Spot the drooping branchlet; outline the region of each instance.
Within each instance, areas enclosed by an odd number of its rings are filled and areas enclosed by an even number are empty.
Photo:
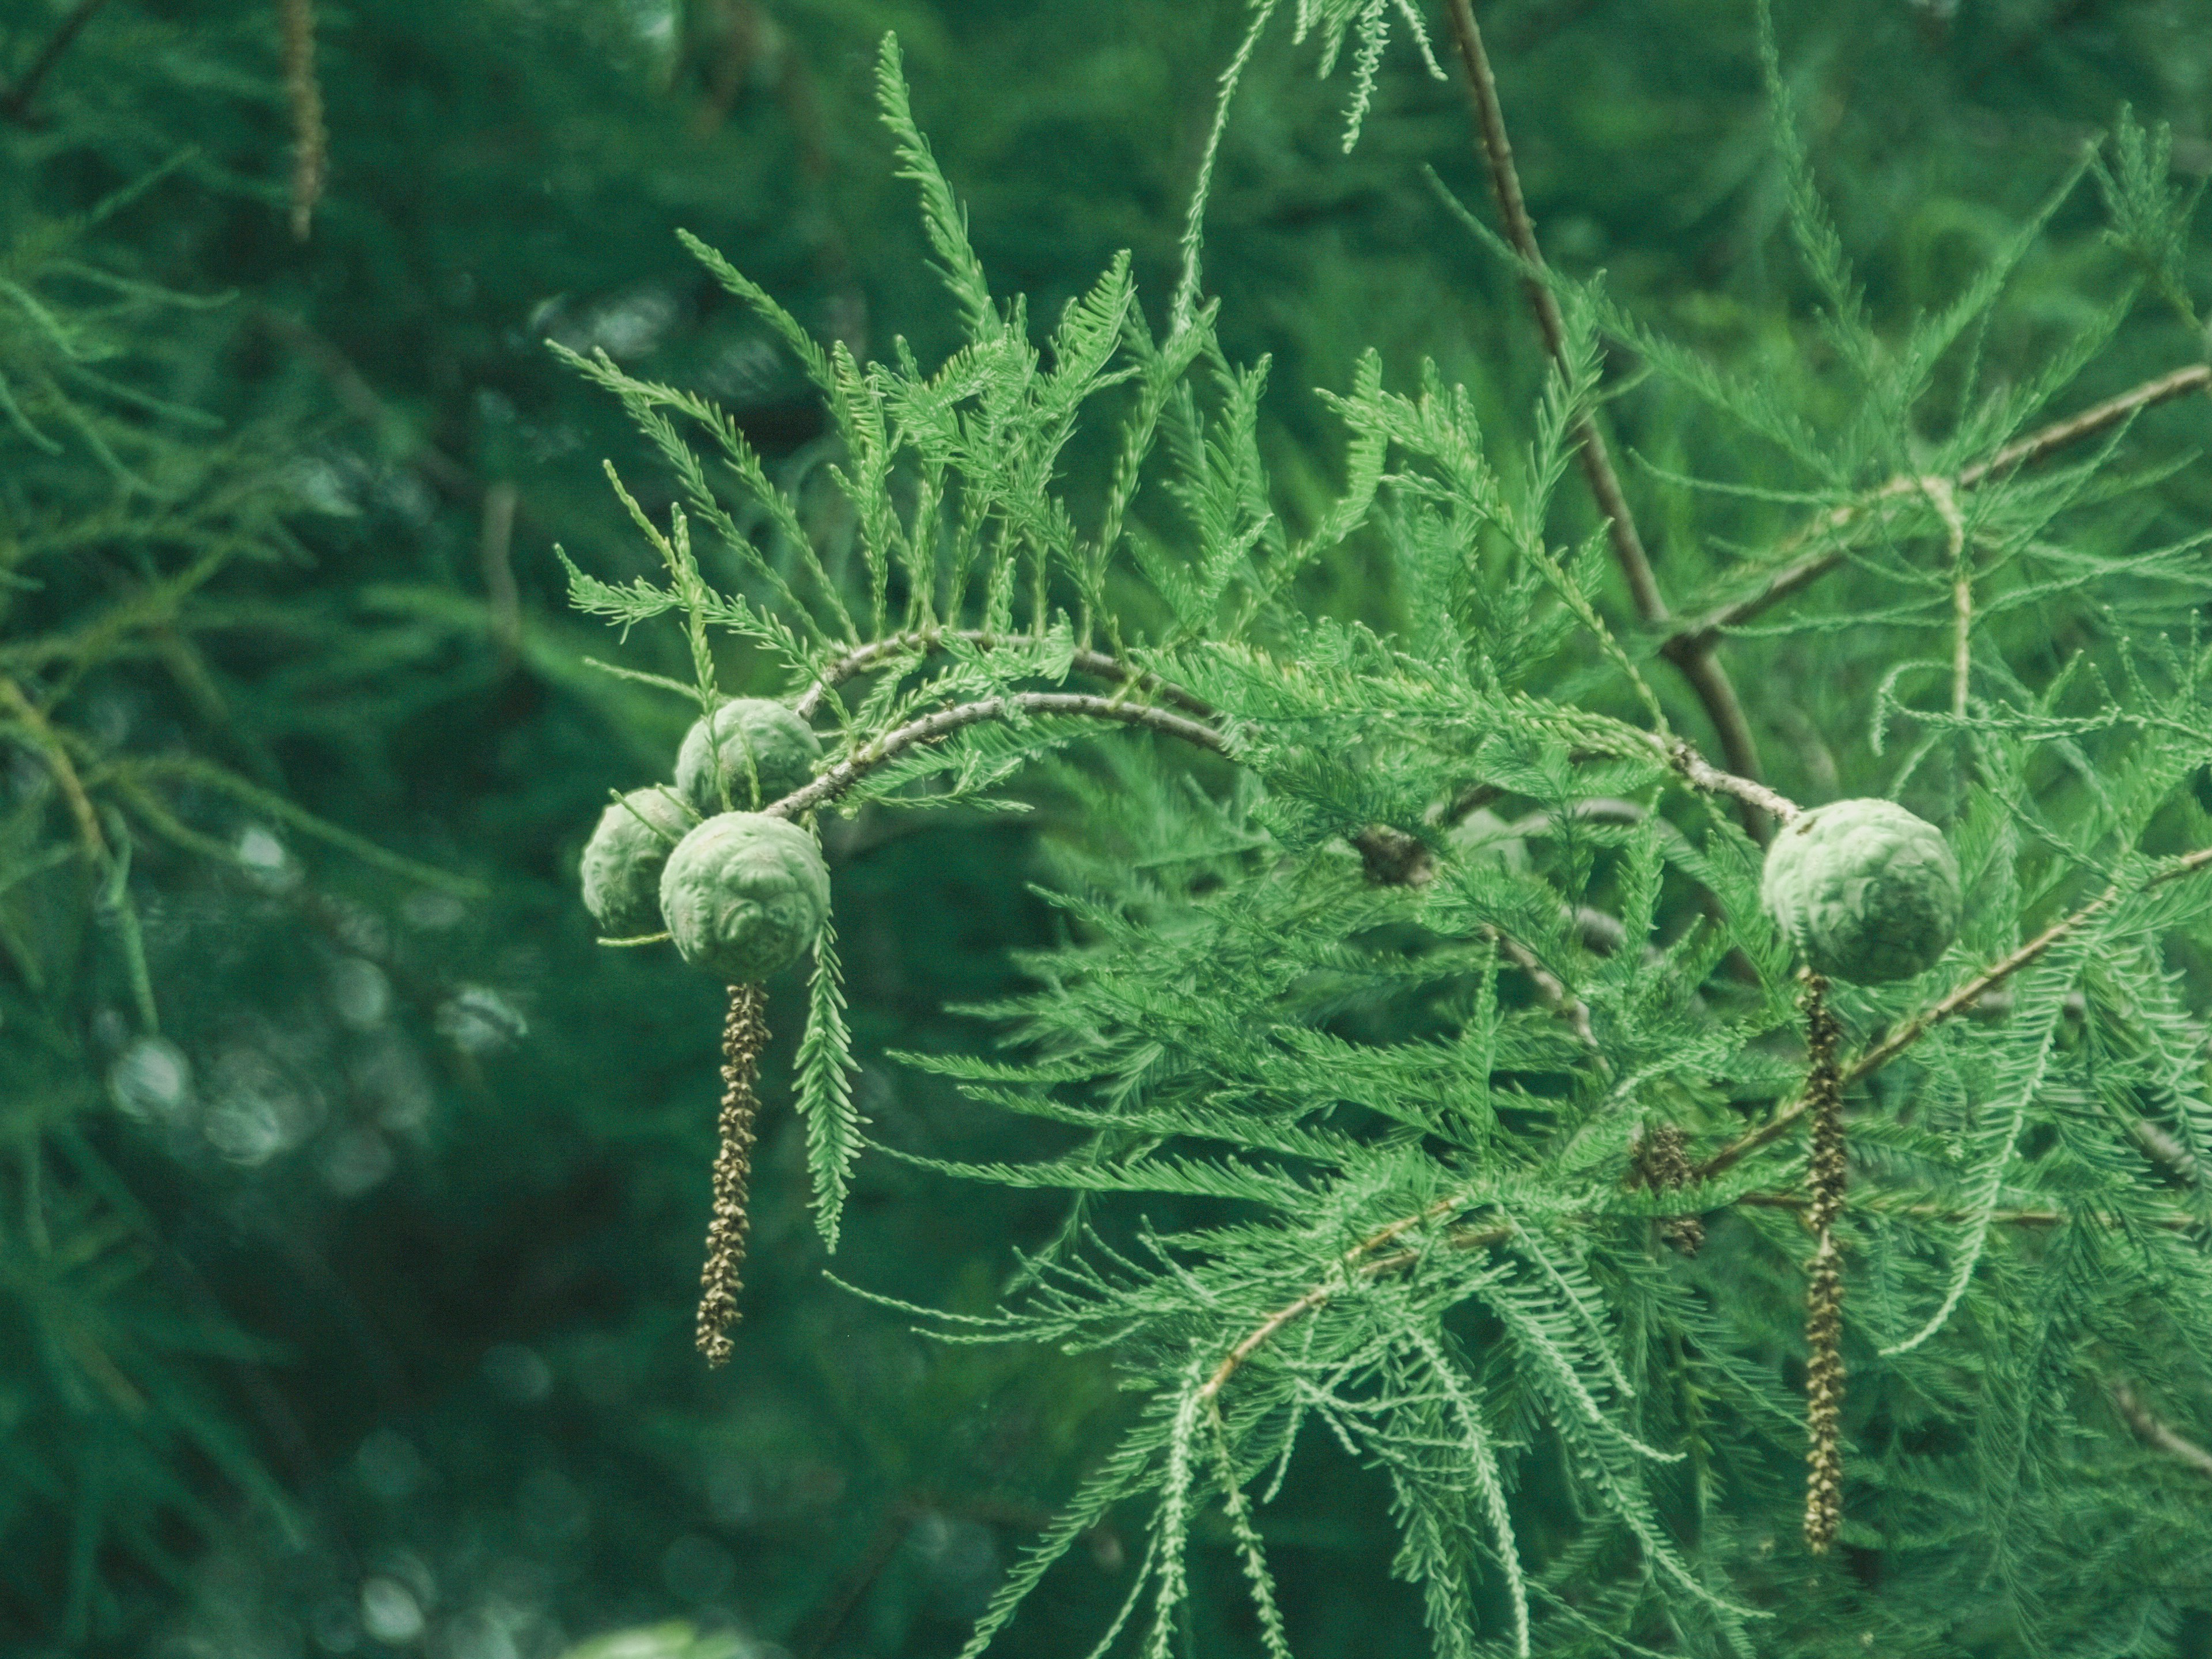
[[[1845,1376],[1840,1351],[1840,1312],[1844,1292],[1839,1255],[1832,1227],[1841,1208],[1846,1180],[1846,1152],[1842,1113],[1842,1082],[1838,1055],[1841,1030],[1826,1003],[1826,981],[1808,972],[1803,1000],[1810,1065],[1806,1088],[1812,1127],[1807,1219],[1818,1240],[1809,1269],[1806,1329],[1808,1356],[1808,1480],[1803,1534],[1809,1551],[1821,1555],[1831,1547],[1840,1518],[1842,1471],[1838,1427]]]
[[[737,1301],[749,1227],[747,1194],[758,1104],[757,1089],[759,1060],[769,1036],[765,1018],[766,991],[759,984],[732,985],[723,1038],[723,1091],[719,1118],[719,1148],[713,1170],[713,1205],[697,1317],[696,1346],[711,1367],[726,1364],[732,1349],[727,1331],[738,1315]]]

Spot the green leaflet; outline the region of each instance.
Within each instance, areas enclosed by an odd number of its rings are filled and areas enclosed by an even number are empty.
[[[799,1048],[797,1105],[805,1121],[817,1224],[830,1250],[836,1250],[852,1169],[862,1149],[865,1119],[856,1111],[852,1097],[852,1079],[858,1071],[845,1018],[845,1000],[833,924],[825,920],[815,943],[806,1025]]]

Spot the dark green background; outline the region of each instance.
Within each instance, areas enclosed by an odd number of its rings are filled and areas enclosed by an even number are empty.
[[[533,1659],[601,1631],[673,1618],[806,1655],[949,1653],[1006,1563],[1120,1420],[1109,1374],[1046,1354],[934,1348],[823,1279],[797,1127],[780,1107],[798,1006],[778,985],[744,1322],[729,1370],[707,1374],[689,1340],[711,1141],[720,993],[660,953],[599,951],[571,889],[577,849],[606,793],[665,771],[685,711],[583,667],[615,642],[565,615],[554,543],[603,575],[647,568],[598,468],[612,456],[649,508],[670,496],[615,410],[552,361],[547,336],[716,395],[794,479],[821,464],[823,424],[794,372],[681,252],[688,228],[861,354],[951,337],[870,99],[876,39],[900,33],[919,115],[959,190],[994,284],[1048,319],[1126,246],[1157,322],[1217,76],[1243,22],[1228,1],[702,0],[362,1],[320,9],[331,184],[305,245],[286,230],[289,134],[270,5],[113,0],[0,131],[0,222],[15,263],[68,216],[164,164],[176,169],[82,239],[78,258],[226,304],[143,319],[124,378],[212,413],[262,471],[289,531],[218,578],[177,631],[190,646],[94,659],[57,712],[113,749],[210,756],[376,844],[480,883],[459,900],[290,833],[291,884],[149,848],[133,872],[165,1033],[191,1064],[196,1093],[169,1122],[117,1110],[110,1082],[134,1030],[112,952],[65,872],[10,891],[15,922],[74,964],[48,984],[0,988],[0,1645],[15,1651],[290,1656],[411,1648],[460,1659]],[[1541,366],[1510,278],[1440,208],[1420,166],[1486,211],[1458,88],[1430,80],[1401,34],[1358,148],[1340,152],[1345,91],[1279,23],[1259,54],[1224,148],[1206,268],[1232,356],[1275,355],[1268,434],[1290,499],[1331,471],[1338,442],[1310,387],[1340,386],[1370,344],[1401,382],[1431,354],[1514,447]],[[2212,31],[2201,0],[1839,0],[1779,19],[1816,166],[1882,317],[1941,303],[2126,103],[2174,126],[2179,172],[2212,170]],[[1738,0],[1518,0],[1483,9],[1538,226],[1557,261],[1740,365],[1802,348],[1806,298],[1782,247],[1750,7]],[[945,1011],[1014,984],[1008,950],[1050,938],[1048,912],[1026,889],[1036,825],[921,815],[832,830],[836,910],[874,1134],[933,1152],[1021,1154],[1042,1132],[983,1114],[882,1055],[988,1040]],[[1049,1197],[959,1190],[878,1158],[864,1164],[837,1273],[894,1296],[980,1310],[1059,1216]],[[1304,1653],[1424,1652],[1376,1489],[1322,1462],[1270,1525]],[[1987,349],[2002,366],[2111,287],[2089,193],[2063,211]],[[1105,1531],[1021,1619],[1007,1652],[1080,1653],[1120,1594],[1139,1540]],[[95,537],[9,599],[0,652],[95,612],[138,568],[133,547]],[[97,504],[111,484],[82,455],[45,461],[8,434],[9,569],[46,515]],[[2202,355],[2193,328],[2147,308],[2081,398]],[[1708,418],[1653,397],[1620,410],[1627,448],[1679,459]],[[1224,1552],[1193,1636],[1198,1651],[1241,1652],[1252,1639]],[[21,0],[0,11],[0,70],[19,76],[70,8]],[[1349,561],[1316,580],[1313,602],[1389,624],[1393,600]],[[486,492],[513,489],[512,610],[483,555]],[[1631,467],[1667,573],[1669,490]],[[628,660],[683,672],[674,629],[633,639]],[[45,799],[38,764],[8,750],[9,809]],[[232,841],[261,819],[209,797],[197,823]],[[2165,510],[2202,519],[2206,489],[2185,474]]]

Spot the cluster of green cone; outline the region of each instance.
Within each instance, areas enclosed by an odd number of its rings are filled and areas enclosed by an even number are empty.
[[[812,834],[763,810],[808,783],[822,750],[811,727],[783,704],[764,699],[737,699],[696,723],[680,746],[673,782],[622,794],[606,808],[583,854],[580,872],[585,904],[609,939],[626,942],[669,937],[684,961],[734,985],[758,983],[798,960],[814,943],[830,908],[829,873]]]

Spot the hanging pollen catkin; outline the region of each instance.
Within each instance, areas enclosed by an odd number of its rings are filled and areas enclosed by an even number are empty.
[[[1657,1193],[1678,1190],[1690,1182],[1695,1175],[1686,1156],[1687,1136],[1679,1126],[1663,1121],[1652,1126],[1636,1143],[1629,1182]],[[1666,1218],[1660,1223],[1660,1235],[1669,1246],[1685,1255],[1695,1255],[1705,1241],[1705,1224],[1700,1216],[1686,1214]]]
[[[1809,1550],[1817,1556],[1829,1550],[1840,1518],[1842,1469],[1838,1428],[1844,1376],[1840,1349],[1840,1311],[1844,1291],[1839,1257],[1832,1231],[1845,1192],[1846,1159],[1838,1050],[1841,1028],[1826,1005],[1826,981],[1808,972],[1803,1000],[1810,1064],[1806,1087],[1813,1139],[1808,1172],[1809,1203],[1808,1219],[1818,1239],[1809,1270],[1807,1313],[1808,1469],[1803,1534]]]
[[[747,1191],[758,1103],[757,1091],[759,1060],[769,1036],[764,1017],[767,992],[758,984],[732,985],[724,1034],[722,1075],[725,1085],[719,1118],[719,1150],[713,1170],[713,1205],[697,1317],[696,1346],[711,1367],[726,1364],[732,1350],[726,1329],[738,1318],[738,1299],[748,1231]]]
[[[314,210],[324,191],[328,151],[322,92],[315,65],[316,24],[313,0],[278,0],[285,85],[294,129],[294,160],[290,198],[290,228],[295,240],[305,240],[310,234]]]

